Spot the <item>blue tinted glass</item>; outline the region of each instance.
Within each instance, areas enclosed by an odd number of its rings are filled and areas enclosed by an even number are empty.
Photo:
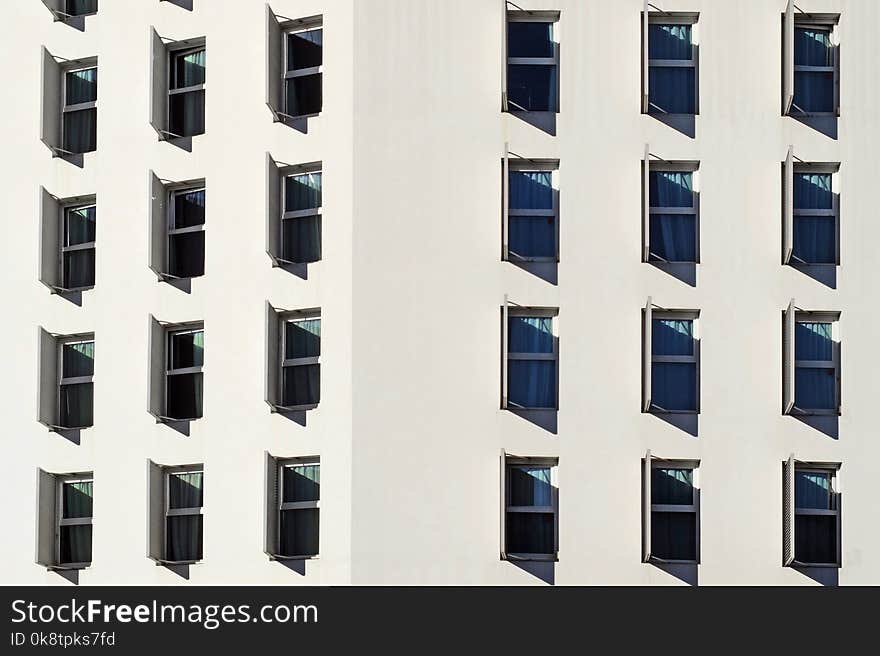
[[[552,506],[551,470],[549,466],[522,466],[518,465],[509,467],[508,471],[509,479],[509,495],[508,504],[512,506]]]
[[[511,254],[523,257],[542,257],[553,258],[556,254],[554,218],[549,216],[532,217],[522,216],[510,216],[509,221],[509,250]]]
[[[556,363],[552,360],[509,360],[508,367],[508,401],[510,405],[531,408],[556,408]]]
[[[296,211],[321,207],[322,199],[322,176],[320,172],[287,176],[285,180],[285,211]]]
[[[508,57],[537,58],[548,58],[554,56],[552,33],[552,23],[546,22],[533,22],[513,21],[508,23]]]
[[[695,73],[693,67],[673,67],[651,66],[649,73],[649,112],[680,114],[695,114]]]
[[[508,349],[510,353],[553,353],[552,317],[534,317],[514,316],[509,318],[509,342]]]
[[[692,59],[691,25],[668,25],[653,23],[649,27],[649,59],[670,60],[688,60]]]
[[[96,101],[97,93],[97,68],[91,68],[67,73],[66,80],[66,90],[65,99],[67,105]]]
[[[822,509],[827,510],[831,509],[831,478],[829,473],[821,472],[815,472],[795,471],[795,507],[803,509]]]
[[[509,208],[514,209],[553,209],[553,202],[552,173],[548,171],[509,171]]]
[[[793,256],[796,260],[810,264],[834,264],[836,260],[836,231],[834,218],[829,216],[795,216],[793,226]]]
[[[834,80],[832,72],[796,71],[794,82],[794,104],[796,108],[805,112],[824,113],[830,113],[835,111],[834,92]]]
[[[794,31],[794,62],[796,66],[808,66],[829,67],[834,65],[834,56],[830,36],[830,29],[820,29],[813,27],[808,28],[802,27],[796,27]]]
[[[678,355],[689,356],[694,354],[693,320],[652,319],[652,355]]]
[[[649,178],[649,201],[651,207],[693,207],[694,201],[692,179],[694,175],[690,172],[658,171],[651,171]]]
[[[797,367],[795,373],[795,407],[804,410],[832,410],[836,409],[835,398],[835,370],[831,368],[811,368]]]
[[[663,505],[693,505],[693,470],[678,468],[652,468],[651,503]]]
[[[655,362],[652,364],[651,381],[652,405],[664,410],[675,411],[689,411],[696,410],[696,398],[697,394],[696,377],[696,363],[677,363]]]
[[[831,174],[800,173],[796,172],[793,176],[794,209],[833,209],[833,198],[831,180]]]
[[[827,322],[797,322],[795,328],[795,360],[824,360],[829,361],[833,358],[832,324]]]
[[[662,214],[651,214],[650,221],[650,252],[652,260],[664,260],[668,262],[696,262],[696,217],[691,214],[666,215]]]
[[[508,100],[511,111],[556,111],[556,65],[508,65]]]

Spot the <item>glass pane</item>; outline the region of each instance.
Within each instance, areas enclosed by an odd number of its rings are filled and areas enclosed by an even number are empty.
[[[83,376],[91,376],[94,372],[94,361],[95,345],[93,341],[86,342],[63,344],[62,349],[62,378],[69,378]]]
[[[171,561],[197,561],[203,558],[203,515],[183,515],[167,517],[166,558]]]
[[[206,50],[202,50],[191,53],[178,55],[174,58],[174,87],[175,89],[198,85],[206,83],[205,82]]]
[[[321,246],[322,220],[320,215],[284,220],[282,224],[282,258],[291,262],[302,263],[321,261]]]
[[[66,519],[92,517],[93,481],[76,482],[64,483],[62,487],[62,517]]]
[[[205,189],[182,192],[174,194],[174,227],[179,229],[205,224]]]
[[[183,278],[195,277],[204,275],[205,247],[205,235],[203,231],[171,235],[169,247],[169,267],[171,275]]]
[[[319,554],[319,509],[315,508],[287,510],[280,512],[280,549],[281,555],[290,556],[311,556]]]
[[[303,365],[283,367],[283,385],[282,404],[286,406],[313,405],[320,402],[320,364],[312,364],[310,365]]]
[[[557,108],[557,70],[555,65],[508,65],[508,99],[511,111],[550,111],[555,112]]]
[[[315,67],[322,65],[322,28],[300,32],[287,34],[287,70],[291,71]]]
[[[556,407],[556,362],[551,360],[532,361],[528,360],[508,360],[508,400],[509,404],[526,408],[547,408],[552,409]]]
[[[320,172],[287,176],[285,180],[285,211],[298,211],[302,210],[320,208],[322,203],[322,176]]]
[[[509,171],[509,208],[514,209],[553,209],[553,202],[552,171]]]
[[[796,322],[795,327],[795,360],[831,361],[833,357],[832,322]]]
[[[651,553],[654,557],[665,560],[677,560],[696,561],[696,514],[688,512],[651,512]]]
[[[66,5],[65,13],[71,16],[75,16],[96,13],[98,10],[98,0],[67,0]]]
[[[170,96],[170,132],[174,135],[181,137],[193,136],[203,134],[205,130],[205,90],[200,90],[177,94]]]
[[[793,175],[793,209],[833,209],[833,198],[831,180],[831,174],[800,173],[796,171]]]
[[[693,56],[693,49],[691,35],[692,25],[679,25],[650,23],[649,28],[649,59],[670,60],[691,60]]]
[[[555,554],[554,526],[554,515],[550,513],[527,513],[507,512],[506,517],[506,531],[507,553],[516,554]]]
[[[320,464],[315,464],[283,466],[283,502],[295,502],[316,501],[320,499]]]
[[[651,66],[649,72],[649,113],[695,114],[695,72],[693,67],[673,67]]]
[[[673,411],[696,411],[697,405],[696,363],[669,363],[653,362],[652,367],[652,405],[664,410]]]
[[[694,504],[693,470],[678,468],[652,468],[651,503],[667,505],[690,505]]]
[[[658,214],[650,214],[650,259],[655,260],[664,260],[670,262],[696,262],[696,216],[691,214],[678,214],[674,215]]]
[[[292,116],[307,116],[320,113],[322,106],[322,73],[304,75],[286,80],[286,113]]]
[[[796,66],[817,66],[821,67],[834,65],[833,47],[830,38],[831,30],[814,27],[795,27],[794,34],[794,62]]]
[[[556,254],[556,244],[555,221],[554,217],[548,216],[529,217],[525,216],[510,216],[509,221],[508,233],[509,241],[508,246],[510,253],[523,257],[544,258],[554,258]]]
[[[835,111],[834,92],[834,78],[832,72],[819,72],[795,71],[794,88],[794,105],[805,112],[830,113]]]
[[[831,496],[831,473],[817,472],[795,471],[795,507],[802,509],[815,509],[828,510],[832,509]]]
[[[169,501],[168,505],[169,509],[192,508],[202,507],[203,503],[203,472],[178,472],[168,474],[168,485]]]
[[[553,317],[540,317],[508,316],[509,336],[508,352],[513,353],[553,353],[554,339],[552,330],[553,324]]]
[[[65,212],[65,245],[69,246],[87,243],[94,242],[96,238],[96,206],[87,207],[71,208]]]
[[[84,153],[96,150],[96,129],[97,109],[93,109],[65,112],[63,116],[63,149],[71,153]]]
[[[66,76],[65,105],[73,105],[88,102],[95,102],[97,98],[97,68],[90,68],[88,69],[68,72]]]
[[[182,374],[167,376],[167,406],[166,413],[170,418],[179,419],[194,419],[202,417],[203,373]]]
[[[549,22],[515,21],[510,21],[507,26],[508,32],[508,57],[537,58],[548,58],[554,56],[553,30],[553,23]]]
[[[203,330],[198,330],[173,333],[170,336],[171,341],[170,358],[170,369],[177,369],[198,366],[202,366],[204,358],[204,334]]]
[[[836,229],[834,217],[826,216],[809,217],[805,216],[794,216],[793,231],[793,257],[800,261],[810,264],[834,264],[836,260]]]
[[[551,468],[547,466],[529,466],[517,465],[508,467],[509,485],[509,496],[507,502],[509,506],[552,506]]]
[[[320,356],[321,318],[292,321],[285,322],[285,359],[312,357]]]
[[[59,540],[60,551],[59,556],[60,564],[81,563],[90,563],[92,559],[92,525],[69,525],[60,527]]]
[[[837,560],[837,538],[836,517],[832,515],[819,516],[815,515],[795,515],[795,560],[804,563],[827,564],[835,564]]]
[[[74,289],[84,287],[92,287],[95,283],[95,249],[86,249],[82,250],[65,252],[63,256],[63,286],[68,289]]]
[[[93,425],[93,383],[82,383],[80,384],[64,385],[60,386],[60,425],[66,428],[85,428]]]
[[[796,367],[795,374],[795,407],[804,410],[835,410],[837,406],[835,400],[836,380],[834,368],[810,368]]]
[[[693,320],[660,319],[652,319],[652,354],[662,356],[689,356],[694,355]]]
[[[693,176],[692,172],[658,171],[651,170],[649,177],[649,203],[651,207],[690,208],[694,207],[694,197],[692,180]]]

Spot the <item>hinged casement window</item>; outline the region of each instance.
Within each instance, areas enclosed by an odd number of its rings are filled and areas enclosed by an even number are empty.
[[[321,324],[320,307],[294,311],[278,310],[266,302],[266,358],[266,400],[273,412],[305,411],[317,407],[320,401],[320,378]]]
[[[643,191],[645,203],[643,258],[647,262],[680,263],[699,263],[699,219],[698,162],[682,161],[650,160],[646,147],[646,158],[643,162],[643,167],[647,167],[644,182],[647,186]]]
[[[276,458],[266,453],[267,514],[265,552],[273,559],[300,559],[316,557],[319,553],[320,475],[320,461],[319,457]]]
[[[152,62],[150,85],[150,122],[161,140],[175,140],[199,135],[205,132],[206,39],[198,38],[166,43],[151,26],[150,33]]]
[[[834,415],[840,414],[840,333],[838,312],[798,310],[792,300],[788,308],[783,314],[783,350],[784,356],[783,379],[784,413],[789,414]]]
[[[699,113],[698,92],[699,85],[698,46],[698,13],[688,13],[650,12],[647,0],[643,9],[643,36],[642,41],[643,53],[643,89],[642,112],[650,114],[694,115]]]
[[[813,463],[796,461],[793,455],[783,465],[783,566],[841,567],[841,496],[839,486],[839,463]]]
[[[92,559],[92,519],[93,481],[91,473],[54,474],[38,468],[37,476],[38,486],[37,495],[38,501],[36,562],[50,569],[61,570],[81,569],[90,566]]]
[[[274,266],[304,265],[322,260],[322,162],[312,162],[295,165],[279,165],[267,152],[267,222],[266,231],[267,237],[266,250]]]
[[[670,310],[653,307],[650,298],[643,312],[643,353],[645,357],[643,382],[643,411],[655,413],[699,413],[699,357],[698,310]]]
[[[59,21],[67,23],[80,29],[84,29],[84,23],[81,18],[88,15],[92,15],[98,13],[98,0],[42,0],[44,5],[49,9],[53,16],[54,21]]]
[[[837,116],[840,110],[840,78],[838,25],[840,16],[836,14],[805,13],[790,0],[783,17],[783,114],[815,116],[820,115]]]
[[[797,162],[791,147],[783,166],[784,181],[783,254],[783,264],[814,265],[839,265],[840,196],[839,191],[839,163]]]
[[[82,196],[58,199],[41,186],[40,191],[40,232],[39,236],[40,280],[52,293],[65,294],[92,288],[95,284],[96,204],[95,196]]]
[[[559,109],[559,25],[560,11],[531,11],[509,10],[506,14],[506,38],[505,42],[506,70],[505,87],[503,95],[503,110],[513,112],[548,112],[557,113]]]
[[[148,556],[161,565],[190,564],[201,561],[203,557],[203,532],[204,472],[202,464],[173,466],[160,465],[148,460],[150,511],[148,546]]]
[[[558,309],[515,306],[510,304],[505,297],[505,303],[502,309],[503,352],[502,357],[502,408],[518,410],[558,410],[558,338],[557,327]]]
[[[150,220],[149,265],[160,282],[174,280],[188,279],[204,275],[205,249],[205,218],[206,188],[204,179],[175,182],[160,179],[152,170],[148,176],[148,187],[150,198]]]
[[[502,452],[502,496],[503,502],[502,525],[502,559],[513,560],[545,560],[554,561],[558,559],[558,458],[528,457],[517,457]]]
[[[559,160],[511,157],[506,149],[503,163],[503,195],[504,208],[503,225],[503,261],[559,262]]]
[[[149,316],[149,353],[150,383],[148,397],[148,410],[158,422],[189,421],[203,417],[203,394],[204,332],[203,324],[199,322],[179,323],[175,324],[163,323]]]
[[[652,456],[649,450],[643,460],[643,562],[668,563],[699,563],[700,558],[699,539],[699,461],[662,459]]]
[[[59,426],[66,428],[85,428],[93,425],[93,387],[95,344],[92,336],[86,338],[76,337],[65,337],[59,339],[58,369],[59,373],[59,406],[58,410]]]
[[[40,137],[56,157],[71,157],[96,150],[98,61],[96,57],[73,60],[57,59],[43,46],[42,51],[42,81]]]
[[[291,119],[305,119],[319,114],[322,110],[323,31],[321,15],[292,19],[275,15],[267,3],[266,70],[266,102],[272,113],[275,121],[286,122]]]

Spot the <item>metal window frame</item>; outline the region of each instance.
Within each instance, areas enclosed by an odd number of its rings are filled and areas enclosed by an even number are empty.
[[[794,511],[794,520],[798,515],[805,516],[835,516],[836,563],[810,563],[794,559],[791,564],[803,567],[839,568],[841,564],[841,545],[842,541],[841,524],[841,501],[838,478],[840,465],[835,463],[810,463],[794,461],[794,474],[795,480],[798,472],[813,473],[819,473],[828,475],[830,488],[829,493],[829,509],[797,508],[793,488],[792,492],[792,504]],[[792,526],[793,538],[796,545],[796,520]]]
[[[504,217],[506,223],[503,227],[504,240],[503,261],[559,263],[560,242],[559,225],[560,207],[559,160],[535,158],[509,157],[509,152],[505,151],[503,201],[506,205]],[[554,255],[547,257],[528,257],[519,255],[510,249],[508,236],[511,220],[517,217],[552,217],[554,224]],[[551,172],[552,209],[530,209],[514,208],[510,206],[510,174],[516,172],[530,173],[535,172]]]
[[[90,58],[90,62],[86,63],[79,61],[67,67],[62,67],[61,86],[61,115],[60,120],[61,124],[59,133],[62,146],[66,143],[65,138],[65,123],[64,118],[65,114],[71,114],[82,111],[87,111],[93,109],[97,109],[97,89],[96,92],[96,99],[93,101],[78,103],[71,105],[67,104],[66,94],[68,75],[81,71],[95,69],[97,79],[98,71],[98,67],[97,58]],[[67,154],[67,150],[58,149]],[[81,153],[68,153],[70,154],[79,154]]]
[[[649,245],[647,262],[659,262],[671,264],[678,263],[696,264],[700,262],[700,196],[696,188],[699,172],[699,161],[682,161],[652,160],[648,159],[648,175],[647,179],[648,187],[644,190],[645,198],[645,205],[648,210],[648,220],[646,241]],[[650,217],[655,214],[667,214],[690,215],[694,216],[695,261],[682,260],[666,260],[653,253],[650,249]],[[674,207],[650,206],[650,174],[654,172],[687,172],[692,174],[692,207]]]
[[[59,241],[59,249],[61,289],[67,292],[83,291],[94,288],[95,284],[76,287],[69,287],[68,282],[65,278],[65,271],[64,262],[66,253],[82,250],[96,250],[96,240],[74,245],[69,245],[69,236],[68,215],[71,211],[91,208],[95,208],[96,217],[95,221],[97,230],[97,204],[95,199],[88,201],[74,199],[69,202],[60,204],[61,215],[59,223],[60,236]]]
[[[164,517],[162,529],[162,556],[167,556],[167,545],[169,518],[176,516],[184,516],[203,515],[204,503],[204,466],[200,465],[163,466],[164,504]],[[193,507],[170,509],[170,477],[181,473],[202,473],[202,506]],[[161,564],[192,564],[200,562],[204,559],[173,561],[163,559]],[[204,537],[202,541],[202,548],[204,548]]]
[[[65,0],[64,5],[64,13],[65,19],[82,17],[94,15],[98,14],[98,9],[85,13],[73,14],[69,13],[70,9],[71,0]]]
[[[315,309],[281,312],[277,315],[282,327],[279,336],[280,344],[279,359],[280,365],[279,388],[279,399],[283,401],[284,397],[284,373],[286,368],[313,365],[317,364],[320,369],[320,352],[318,356],[298,358],[286,358],[286,324],[317,319],[322,320],[320,307]],[[320,399],[318,403],[296,405],[292,406],[278,406],[282,411],[302,411],[314,409],[319,405]]]
[[[165,366],[164,389],[164,410],[167,415],[168,409],[168,388],[169,390],[168,380],[170,376],[179,375],[203,373],[203,368],[204,364],[197,366],[178,368],[172,368],[174,336],[189,333],[204,332],[204,325],[201,321],[185,324],[169,324],[165,330]],[[190,418],[169,418],[170,421],[194,421],[201,417],[192,417]],[[204,362],[204,352],[203,354],[203,364]]]
[[[806,262],[795,256],[792,250],[788,263],[795,263],[810,266],[837,266],[840,262],[840,209],[839,194],[834,193],[839,184],[837,176],[840,168],[839,163],[807,162],[798,161],[792,163],[792,178],[800,174],[811,174],[829,175],[831,179],[832,209],[800,209],[795,206],[793,188],[791,198],[792,224],[791,228],[792,234],[792,244],[794,240],[795,221],[799,217],[831,217],[834,222],[834,262]]]
[[[648,87],[647,101],[647,114],[658,113],[670,116],[694,116],[699,115],[699,47],[693,42],[695,28],[699,21],[699,14],[679,12],[648,12],[646,25],[645,44],[646,75],[650,75],[651,68],[692,68],[694,72],[694,88],[695,98],[693,114],[678,114],[668,112],[650,102],[650,87]],[[649,46],[650,28],[651,24],[670,25],[688,25],[692,26],[691,35],[691,58],[687,60],[672,59],[674,60],[651,59]]]
[[[166,105],[167,117],[167,127],[170,128],[172,120],[172,96],[177,95],[181,95],[205,90],[206,84],[191,85],[187,87],[176,87],[177,70],[175,65],[177,58],[198,52],[208,50],[205,42],[198,45],[188,45],[192,42],[188,40],[180,43],[179,47],[175,47],[174,43],[166,44],[167,60],[167,76],[168,84]],[[172,133],[168,130],[167,134],[174,138],[182,138],[181,136]]]
[[[659,320],[690,320],[693,324],[693,355],[655,355],[653,351],[654,346],[653,339],[651,339],[651,372],[647,375],[652,376],[654,363],[693,363],[695,367],[695,382],[696,388],[695,392],[696,408],[692,410],[667,410],[657,405],[654,401],[654,396],[653,392],[649,412],[664,414],[700,414],[700,390],[701,384],[700,367],[699,310],[675,310],[653,309],[651,313],[651,329],[653,329],[653,322]]]
[[[281,512],[286,511],[294,511],[312,509],[318,510],[320,517],[320,490],[318,500],[310,501],[284,502],[284,467],[292,468],[298,466],[321,465],[319,456],[307,456],[301,457],[281,458],[277,459],[278,500],[276,530],[275,541],[276,549],[280,551],[281,521]],[[320,550],[320,525],[319,523],[318,540],[318,554],[311,555],[305,554],[285,555],[279,554],[279,559],[288,560],[302,560],[319,558]]]
[[[797,116],[838,116],[840,104],[840,69],[839,46],[834,44],[834,36],[836,36],[839,19],[839,15],[831,14],[797,14],[793,19],[792,36],[798,28],[808,28],[816,30],[827,31],[831,42],[833,62],[832,66],[809,66],[796,64],[794,49],[792,53],[792,100],[787,114]],[[835,109],[829,112],[815,112],[802,110],[794,102],[796,72],[806,72],[833,73],[833,104]]]
[[[323,101],[321,111],[310,114],[289,114],[287,86],[288,80],[315,75],[323,75],[323,15],[315,17],[285,22],[282,26],[282,53],[283,86],[282,90],[283,100],[284,116],[296,119],[304,119],[318,116],[323,109]],[[288,70],[288,51],[289,35],[307,32],[316,30],[322,30],[322,63],[318,66],[292,70]],[[289,22],[293,26],[287,26]]]
[[[505,32],[510,22],[528,22],[547,23],[551,25],[551,42],[553,46],[553,55],[549,57],[513,57],[509,55],[509,46],[506,51],[505,73],[504,78],[505,88],[503,92],[506,106],[504,111],[511,112],[523,112],[531,114],[542,112],[553,113],[560,113],[560,81],[559,76],[560,54],[559,55],[560,45],[557,39],[557,25],[560,20],[560,11],[542,11],[506,10]],[[512,65],[552,66],[555,70],[555,87],[553,95],[554,107],[548,110],[529,110],[515,104],[509,97],[507,69]],[[505,43],[507,38],[505,33]]]
[[[64,518],[63,495],[63,485],[82,482],[94,482],[94,475],[76,474],[55,474],[56,486],[56,514],[55,523],[56,527],[54,544],[55,550],[55,562],[59,569],[83,569],[91,566],[91,561],[66,563],[61,561],[61,526],[70,526],[93,525],[93,516],[76,518]]]
[[[551,407],[520,406],[512,403],[509,398],[509,381],[504,381],[505,408],[519,411],[534,410],[558,410],[559,404],[559,359],[558,336],[558,308],[534,307],[506,305],[507,311],[502,318],[506,325],[503,327],[504,335],[509,335],[509,320],[515,317],[538,318],[550,318],[553,338],[553,352],[549,353],[510,352],[508,338],[503,345],[505,366],[503,374],[506,379],[510,374],[509,362],[513,360],[520,361],[552,361],[556,363],[555,370],[556,404]]]
[[[57,401],[56,413],[57,421],[61,424],[62,413],[61,402],[61,392],[63,387],[68,385],[89,384],[93,384],[94,374],[87,376],[65,377],[63,369],[63,353],[64,347],[69,345],[90,343],[95,344],[95,340],[93,332],[86,334],[81,334],[60,336],[56,338],[57,364],[57,386],[56,403]],[[71,428],[80,429],[91,427],[92,425],[75,427],[65,426],[58,426],[67,430]]]
[[[554,550],[552,554],[536,553],[511,552],[507,550],[507,523],[505,518],[505,531],[503,549],[504,559],[510,560],[539,561],[558,561],[559,541],[559,510],[558,487],[558,457],[521,457],[505,455],[505,470],[503,510],[506,518],[507,513],[552,514],[554,529]],[[510,470],[514,468],[520,469],[526,467],[545,467],[550,469],[551,496],[551,506],[513,506],[509,504],[510,498]]]
[[[652,456],[650,461],[651,475],[654,469],[677,469],[690,470],[692,474],[692,504],[653,504],[653,498],[649,499],[652,518],[651,525],[653,524],[653,512],[682,513],[691,513],[695,515],[695,548],[696,558],[692,560],[688,559],[663,559],[651,554],[648,562],[671,564],[700,564],[700,513],[699,476],[700,460],[688,460],[666,459]],[[653,496],[653,486],[651,486],[651,493]]]
[[[281,173],[281,215],[278,227],[280,239],[280,255],[283,255],[284,247],[284,232],[285,222],[303,218],[322,217],[323,189],[323,177],[322,162],[292,167],[286,167]],[[287,187],[286,182],[288,178],[316,174],[321,175],[321,204],[314,208],[292,211],[286,211],[286,193]],[[282,262],[297,263],[282,258]]]
[[[792,375],[795,381],[797,369],[818,369],[833,370],[835,383],[834,390],[834,409],[806,409],[800,408],[795,404],[788,414],[836,416],[840,414],[841,394],[840,365],[840,352],[835,346],[834,336],[838,335],[840,315],[838,312],[801,310],[797,308],[794,319],[795,327],[800,323],[827,323],[832,325],[832,360],[801,360],[795,359]],[[797,331],[795,330],[794,341],[794,351],[796,354]]]
[[[176,196],[200,191],[205,192],[206,202],[207,198],[205,180],[190,182],[167,186],[168,202],[166,233],[167,243],[165,255],[165,269],[170,272],[171,268],[171,246],[174,235],[204,232],[205,227],[204,223],[198,225],[181,228],[176,228],[175,203]],[[174,276],[175,280],[181,278]]]

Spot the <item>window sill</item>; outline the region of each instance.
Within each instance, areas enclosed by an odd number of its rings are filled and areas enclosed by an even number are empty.
[[[662,415],[699,415],[701,411],[697,410],[666,410],[653,406],[645,413],[649,414]]]
[[[291,556],[285,556],[276,554],[272,554],[268,556],[269,561],[297,561],[316,560],[320,560],[320,554],[313,555]]]
[[[530,257],[509,255],[507,258],[502,260],[508,262],[516,264],[517,263],[537,263],[558,264],[560,260],[558,257]]]
[[[502,561],[517,562],[526,562],[530,561],[535,562],[559,562],[558,554],[514,554],[508,553],[502,557]]]
[[[153,560],[156,566],[173,566],[196,565],[201,564],[204,560],[192,560],[174,561],[149,557]]]
[[[839,569],[843,566],[841,564],[833,563],[807,563],[796,561],[794,561],[786,567],[795,568],[816,568],[835,569]]]
[[[88,562],[89,563],[74,563],[66,564],[50,565],[46,566],[47,571],[79,571],[84,570],[90,568],[92,563]]]
[[[309,411],[317,408],[319,403],[296,406],[284,406],[270,403],[270,412],[273,413],[283,414],[287,413]]]
[[[698,560],[664,559],[652,556],[645,564],[662,565],[698,565],[700,564]]]
[[[786,414],[793,416],[841,416],[841,412],[838,410],[820,410],[798,409],[794,408]]]

